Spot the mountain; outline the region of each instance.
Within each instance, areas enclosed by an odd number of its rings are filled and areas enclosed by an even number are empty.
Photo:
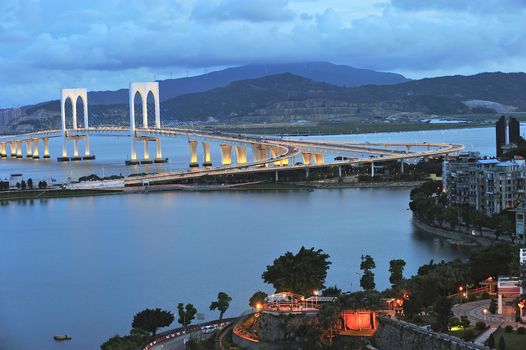
[[[286,73],[290,73],[314,80],[340,86],[354,87],[371,84],[376,85],[395,84],[408,81],[405,77],[399,74],[354,68],[349,66],[332,64],[327,62],[309,62],[305,63],[267,64],[258,64],[235,67],[187,78],[160,80],[160,88],[161,100],[165,100],[185,94],[201,92],[225,86],[235,81],[259,78],[266,76]],[[128,102],[128,89],[122,89],[115,91],[108,91],[90,92],[88,98],[91,104],[116,104]]]
[[[217,120],[235,123],[239,121],[258,122],[287,122],[296,120],[331,121],[356,120],[367,123],[378,122],[389,120],[408,120],[414,117],[427,118],[431,115],[447,115],[478,113],[489,113],[499,111],[526,111],[526,73],[503,73],[480,73],[472,76],[451,76],[409,81],[401,84],[377,86],[344,87],[318,81],[288,73],[235,81],[225,86],[203,92],[186,94],[162,101],[161,106],[161,114],[163,122]],[[50,102],[24,108],[25,114],[18,123],[12,124],[12,131],[32,130],[45,127],[59,127],[59,101]],[[92,125],[127,125],[129,106],[125,103],[112,105],[104,104],[94,104],[90,101],[90,121]]]
[[[253,79],[233,82],[227,86],[200,93],[183,95],[166,101],[162,104],[163,114],[179,120],[196,120],[211,117],[218,119],[225,119],[241,116],[296,116],[307,117],[315,115],[366,116],[381,117],[400,112],[418,112],[424,114],[458,114],[471,112],[476,105],[472,100],[482,100],[487,112],[492,112],[491,106],[510,106],[509,110],[526,111],[526,73],[503,73],[483,73],[470,76],[449,76],[411,81],[399,84],[378,86],[370,85],[352,88],[347,88],[311,80],[288,73]]]

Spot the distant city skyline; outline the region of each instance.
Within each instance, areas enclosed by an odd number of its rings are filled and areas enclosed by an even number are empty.
[[[327,0],[189,0],[185,1],[93,0],[88,3],[53,0],[3,0],[0,6],[0,109],[57,99],[60,88],[82,86],[92,90],[111,90],[126,87],[130,81],[144,81],[182,77],[201,74],[226,67],[255,63],[326,61],[362,68],[401,73],[412,79],[455,74],[473,74],[485,71],[526,71],[526,1],[522,0],[444,0],[429,2],[414,0]]]

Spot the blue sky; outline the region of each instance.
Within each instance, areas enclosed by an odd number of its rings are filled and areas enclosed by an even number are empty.
[[[483,71],[526,71],[526,0],[281,0],[41,0],[0,0],[0,108],[26,104],[58,98],[61,87],[86,87],[90,90],[106,90],[126,87],[130,81],[144,81],[200,74],[219,68],[250,63],[325,61],[378,70],[399,72],[411,78],[456,74],[472,74]]]

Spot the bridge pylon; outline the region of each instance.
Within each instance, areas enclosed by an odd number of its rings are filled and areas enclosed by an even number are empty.
[[[61,98],[61,125],[63,137],[63,143],[62,156],[57,157],[57,161],[62,162],[68,161],[89,160],[94,160],[95,156],[91,154],[89,147],[89,141],[87,133],[82,131],[89,128],[87,88],[69,88],[67,89],[62,89]],[[65,106],[68,99],[69,99],[72,105],[72,128],[68,129],[66,125],[66,113]],[[80,99],[83,105],[83,128],[78,128],[77,109],[77,101]],[[68,156],[67,141],[71,140],[73,141],[74,149],[72,158]],[[83,140],[84,144],[84,156],[79,156],[78,144],[79,140]],[[36,144],[38,145],[38,139],[35,139]]]
[[[138,131],[135,125],[136,119],[134,102],[136,94],[140,95],[142,107],[142,124],[141,129],[151,129],[148,124],[148,107],[147,102],[148,94],[151,93],[154,99],[155,115],[155,129],[161,129],[160,112],[159,83],[157,82],[135,82],[130,83],[129,92],[130,125],[131,139],[131,148],[130,159],[125,162],[126,165],[148,164],[155,163],[164,163],[168,161],[168,159],[162,157],[161,145],[159,137],[154,137],[141,135],[139,129]],[[151,159],[149,155],[148,143],[153,140],[156,144],[156,155],[154,159]],[[143,142],[143,159],[138,159],[137,155],[136,144],[139,140]]]

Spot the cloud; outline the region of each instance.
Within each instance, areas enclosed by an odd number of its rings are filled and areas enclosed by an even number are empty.
[[[199,20],[227,21],[238,20],[252,22],[283,21],[292,20],[296,15],[286,7],[289,5],[287,0],[253,0],[249,1],[241,0],[221,0],[217,1],[203,0],[196,5],[192,13],[193,18]]]
[[[149,2],[138,0],[93,0],[86,4],[75,1],[48,0],[39,2],[28,0],[2,0],[0,7],[0,107],[37,102],[56,97],[60,86],[85,86],[94,90],[112,89],[125,86],[132,80],[170,77],[170,72],[186,76],[187,70],[198,74],[211,67],[259,63],[303,61],[329,61],[364,68],[402,72],[412,77],[497,70],[507,71],[526,70],[526,40],[525,1],[513,0],[460,1],[360,0],[353,1],[341,0],[250,0],[160,0]],[[488,3],[495,8],[490,12]]]

